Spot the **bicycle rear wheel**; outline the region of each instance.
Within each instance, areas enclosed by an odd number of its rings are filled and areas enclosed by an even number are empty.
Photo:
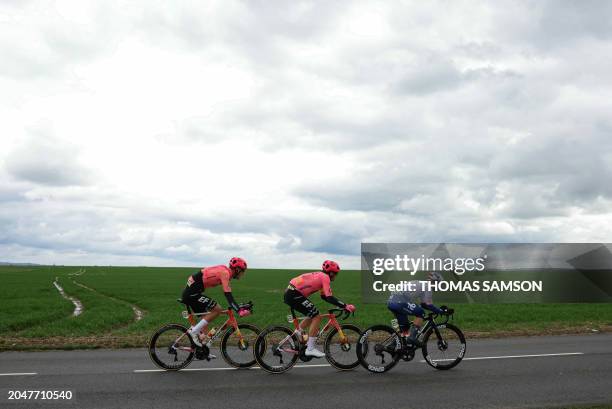
[[[400,337],[392,327],[385,325],[376,325],[366,329],[361,335],[357,347],[357,356],[359,361],[364,368],[371,372],[378,373],[386,372],[395,366],[401,357],[402,345]]]
[[[261,368],[271,373],[282,373],[294,366],[299,357],[300,341],[293,331],[286,327],[282,326],[273,326],[267,328],[260,333],[255,343],[254,350],[255,359]]]
[[[193,359],[196,346],[188,332],[188,328],[179,324],[168,324],[158,329],[152,336],[149,342],[149,355],[155,364],[163,369],[176,371],[186,367]]]
[[[350,324],[345,324],[340,326],[345,337],[342,340],[337,329],[333,328],[329,331],[325,340],[324,349],[328,362],[337,369],[342,370],[349,370],[353,369],[359,365],[359,361],[356,351],[361,331],[357,326]]]
[[[429,329],[424,336],[423,341],[422,353],[425,360],[429,365],[436,369],[443,370],[448,370],[459,364],[465,355],[466,345],[465,337],[459,328],[451,324],[444,324],[437,326],[437,331],[433,328]]]
[[[225,332],[222,339],[220,348],[224,360],[230,365],[237,368],[247,368],[252,366],[256,363],[252,349],[258,336],[261,331],[258,327],[248,324],[239,324],[240,336],[237,335],[235,329],[232,327]]]

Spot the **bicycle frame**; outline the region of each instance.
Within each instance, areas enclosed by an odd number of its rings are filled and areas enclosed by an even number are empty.
[[[438,338],[441,336],[437,325],[443,325],[448,323],[450,316],[445,314],[445,321],[438,323],[434,322],[438,315],[431,313],[425,318],[425,323],[418,332],[418,337],[425,333],[432,326]]]
[[[434,318],[438,318],[436,314],[431,313],[426,317],[424,317],[424,323],[421,327],[417,333],[417,338],[421,337],[425,333],[432,327],[433,327],[437,337],[440,338],[440,333],[437,325],[443,325],[448,323],[450,316],[446,315],[444,322],[436,323]],[[394,336],[390,336],[392,337],[387,338],[383,343],[385,343]],[[402,348],[405,348],[404,342],[402,339]],[[399,337],[402,338],[404,337]]]
[[[244,346],[244,339],[238,326],[234,311],[230,309],[221,310],[220,314],[224,314],[228,316],[228,318],[218,330],[212,335],[210,330],[206,335],[208,339],[205,346],[210,346],[218,337],[221,334],[230,327],[233,327],[241,345]],[[198,313],[193,313],[189,307],[187,311],[183,311],[183,318],[187,319],[192,327],[196,325],[198,321],[198,317],[208,314],[210,312]],[[190,347],[181,347],[179,349],[191,352],[194,349]],[[179,341],[189,333],[186,332],[176,339],[175,343]]]
[[[300,325],[302,321],[310,317],[297,317],[292,309],[292,314],[287,316],[288,322],[292,323],[294,327],[294,332],[290,335],[286,336],[279,344],[279,350],[290,353],[297,354],[301,351],[298,350],[280,348],[294,335],[297,335],[300,342],[300,346],[305,343]],[[318,338],[332,327],[336,328],[340,337],[341,342],[345,343],[347,339],[343,332],[340,324],[338,323],[337,318],[331,311],[330,313],[321,315],[322,319],[326,319],[328,320],[323,327],[317,334]]]

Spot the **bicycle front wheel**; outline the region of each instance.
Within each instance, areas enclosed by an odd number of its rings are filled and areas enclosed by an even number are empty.
[[[366,329],[361,335],[357,347],[357,356],[359,361],[364,368],[371,372],[378,373],[386,372],[395,366],[401,357],[402,343],[400,337],[392,327],[385,325],[376,325]]]
[[[325,340],[324,348],[327,360],[334,368],[341,370],[351,370],[359,365],[359,360],[357,356],[357,345],[361,332],[357,326],[349,324],[345,324],[340,327],[344,336],[345,337],[341,337],[339,332],[336,328],[332,328],[329,332]]]
[[[248,368],[256,364],[252,349],[258,336],[261,331],[258,327],[248,324],[238,324],[239,334],[233,326],[225,332],[222,339],[220,348],[224,360],[231,366],[238,368]]]
[[[425,360],[429,365],[436,369],[443,370],[448,370],[459,364],[465,355],[466,345],[465,337],[459,328],[451,324],[443,324],[433,328],[429,329],[424,336],[423,341],[422,353]]]
[[[194,358],[195,345],[186,327],[179,324],[169,324],[160,328],[154,333],[149,342],[149,355],[153,362],[162,369],[175,371],[186,367]]]
[[[300,341],[298,337],[293,331],[286,327],[282,326],[275,326],[267,328],[260,333],[255,343],[254,350],[254,355],[257,362],[261,368],[271,373],[282,373],[294,366],[299,357]]]

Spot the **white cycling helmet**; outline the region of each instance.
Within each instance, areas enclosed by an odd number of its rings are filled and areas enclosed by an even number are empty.
[[[443,275],[442,277],[441,273],[433,271],[429,271],[431,272],[428,272],[428,279],[431,281],[437,281],[439,282],[444,280]]]

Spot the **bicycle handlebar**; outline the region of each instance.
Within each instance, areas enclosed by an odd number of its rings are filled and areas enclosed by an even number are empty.
[[[248,303],[240,304],[240,308],[251,310],[253,309],[253,302],[251,301],[246,302]]]
[[[350,312],[342,308],[335,308],[329,310],[328,309],[329,313],[334,315],[336,319],[340,318],[341,320],[345,320],[352,314],[354,317],[354,312]]]
[[[454,313],[454,309],[450,308],[448,308],[444,310],[442,314],[438,314],[433,312],[430,312],[427,316],[426,320],[434,320],[440,316],[444,316],[445,320],[444,321],[439,323],[440,324],[445,324],[452,318]]]

